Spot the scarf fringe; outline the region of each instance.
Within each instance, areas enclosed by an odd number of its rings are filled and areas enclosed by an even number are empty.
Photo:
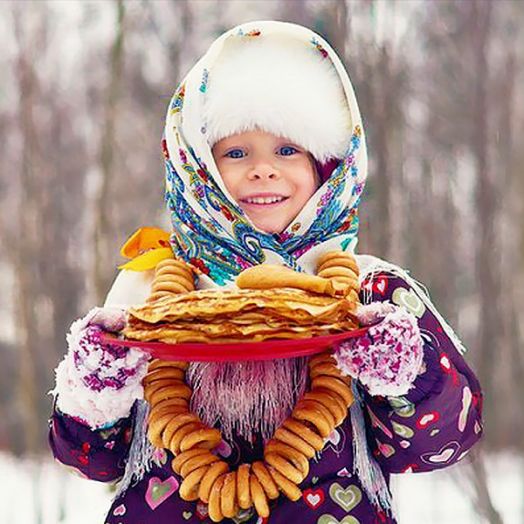
[[[307,371],[306,359],[300,358],[287,361],[283,360],[235,363],[190,363],[186,377],[193,390],[191,405],[192,411],[199,415],[204,423],[211,427],[219,427],[225,440],[232,441],[238,436],[249,442],[260,432],[263,442],[270,440],[276,430],[290,413],[306,387]]]
[[[356,256],[360,269],[360,282],[368,278],[372,281],[375,275],[381,272],[388,272],[397,277],[404,279],[409,286],[414,290],[426,306],[438,320],[444,331],[451,340],[461,355],[464,355],[467,351],[464,345],[449,325],[434,306],[431,300],[426,286],[411,277],[408,270],[405,270],[396,265],[383,260],[377,257],[373,257],[371,262],[366,262],[360,267],[360,262],[364,257]],[[363,304],[367,304],[371,303],[372,297],[372,289],[363,289]],[[365,256],[366,260],[369,256]]]
[[[384,476],[380,467],[371,453],[367,444],[364,417],[362,407],[363,402],[354,380],[352,386],[354,401],[350,408],[351,423],[353,430],[353,454],[354,458],[353,469],[369,499],[374,506],[380,508],[391,515],[393,515],[392,502],[391,494]]]
[[[114,499],[115,500],[125,493],[130,486],[135,485],[142,480],[145,474],[150,471],[153,459],[154,447],[149,441],[147,434],[147,420],[149,412],[149,404],[144,400],[138,400],[136,404],[136,411],[134,421],[132,440],[124,475],[117,485],[117,487]]]

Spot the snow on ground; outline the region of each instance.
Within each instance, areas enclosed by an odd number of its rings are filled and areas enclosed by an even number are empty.
[[[79,478],[50,460],[39,462],[16,459],[10,455],[0,454],[0,524],[102,524],[111,499],[108,486]],[[432,473],[395,476],[392,482],[400,524],[478,524],[482,521],[473,511],[468,494],[470,490],[462,480],[458,484],[456,478],[463,479],[463,465],[458,465],[447,470]],[[490,486],[495,507],[500,511],[505,524],[524,524],[524,481],[522,477],[524,461],[513,456],[503,455],[488,460]]]

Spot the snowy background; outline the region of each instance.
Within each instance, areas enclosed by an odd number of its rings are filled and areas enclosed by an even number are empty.
[[[524,0],[498,0],[2,0],[0,4],[0,341],[0,524],[101,524],[110,496],[107,487],[73,477],[52,463],[45,439],[54,379],[53,371],[65,352],[65,335],[72,321],[102,301],[121,261],[117,249],[133,231],[146,225],[168,226],[163,201],[163,173],[160,141],[167,102],[181,78],[217,35],[236,24],[257,19],[287,20],[311,27],[329,40],[348,68],[364,118],[370,159],[369,175],[360,212],[359,253],[371,253],[405,267],[429,289],[434,303],[469,348],[467,359],[480,378],[485,393],[485,435],[475,455],[486,473],[475,476],[466,464],[433,474],[420,474],[393,479],[401,523],[524,524],[524,416],[524,170]]]
[[[111,495],[108,486],[80,478],[68,472],[62,467],[48,460],[37,463],[28,460],[18,461],[7,455],[0,455],[0,468],[2,483],[0,494],[0,523],[7,524],[101,524],[110,505]],[[466,493],[468,484],[463,477],[464,465],[458,464],[446,470],[427,474],[410,474],[392,476],[392,484],[399,522],[403,524],[477,524],[481,521],[473,506],[476,502]],[[493,501],[505,524],[524,524],[524,484],[522,480],[523,461],[511,456],[498,456],[488,461],[490,471],[489,483]]]

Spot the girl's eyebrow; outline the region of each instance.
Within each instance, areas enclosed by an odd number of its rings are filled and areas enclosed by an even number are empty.
[[[285,138],[281,138],[278,142],[280,144],[292,145],[293,146],[298,148],[302,148],[299,145],[291,140]]]

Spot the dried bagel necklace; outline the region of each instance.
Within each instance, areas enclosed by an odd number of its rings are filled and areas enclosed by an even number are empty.
[[[281,493],[292,501],[300,500],[302,493],[299,486],[309,474],[309,460],[322,450],[326,439],[345,419],[353,399],[350,384],[350,379],[341,375],[329,351],[313,356],[309,362],[310,390],[305,393],[297,403],[291,414],[275,432],[273,437],[264,445],[263,460],[241,464],[236,471],[230,471],[229,465],[211,451],[223,441],[220,430],[207,426],[189,407],[192,391],[184,380],[188,362],[153,360],[144,381],[144,396],[150,405],[148,436],[153,446],[169,449],[175,456],[172,462],[172,469],[183,478],[179,492],[181,498],[187,501],[201,501],[208,505],[209,516],[214,523],[226,518],[232,518],[240,511],[253,507],[261,518],[269,517],[269,501],[278,498]]]
[[[289,416],[264,446],[263,460],[241,464],[236,471],[230,471],[229,465],[211,451],[223,441],[221,432],[204,424],[198,416],[189,409],[192,392],[184,377],[189,363],[157,360],[152,361],[144,381],[144,396],[150,405],[148,436],[153,446],[169,449],[175,456],[172,462],[172,469],[183,478],[179,492],[181,498],[187,501],[201,501],[208,505],[209,518],[214,522],[233,517],[239,512],[253,507],[261,518],[269,517],[269,501],[278,498],[281,493],[293,502],[299,500],[302,494],[299,486],[309,474],[309,460],[322,450],[326,439],[334,429],[346,419],[353,398],[350,386],[350,379],[341,375],[330,352],[326,351],[309,359],[310,390],[301,397]],[[193,270],[181,260],[167,258],[157,264],[149,303],[170,295],[194,290]],[[358,267],[351,253],[336,251],[322,255],[318,262],[317,275],[345,287],[349,300],[358,302]]]

